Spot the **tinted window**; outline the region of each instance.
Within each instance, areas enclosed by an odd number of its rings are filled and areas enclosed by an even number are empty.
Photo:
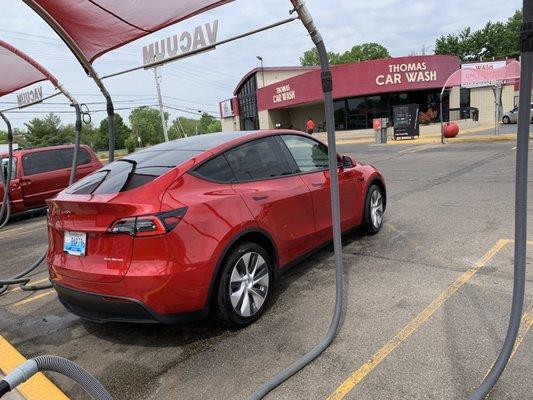
[[[195,171],[198,175],[206,179],[221,182],[230,182],[235,181],[235,177],[224,155],[223,154],[213,158],[199,166]]]
[[[48,172],[56,170],[70,168],[72,164],[74,148],[64,148],[33,153],[29,153],[23,157],[23,166],[25,175],[31,175]],[[88,151],[80,147],[78,155],[78,165],[83,165],[91,162],[91,157]]]
[[[114,162],[86,177],[70,187],[66,192],[73,194],[106,194],[122,192],[134,189],[144,185],[150,182],[179,165],[201,153],[201,151],[180,151],[161,150],[157,151],[144,151],[130,155],[120,160]]]
[[[301,136],[289,135],[282,135],[281,137],[291,154],[295,160],[298,167],[301,172],[309,172],[316,171],[328,168],[328,151],[326,146],[313,140]]]
[[[273,138],[265,138],[248,143],[226,152],[226,158],[238,182],[239,181],[245,181],[272,178],[281,176],[291,174],[290,168],[288,164],[276,142]]]
[[[65,167],[66,168],[70,168],[72,165],[74,150],[74,148],[68,148],[60,150],[61,154]],[[87,150],[83,148],[80,148],[78,154],[78,165],[83,165],[91,163],[91,157]]]
[[[66,168],[65,164],[61,155],[61,150],[57,149],[58,150],[53,150],[31,153],[27,154],[23,156],[23,169],[25,175],[31,175],[48,172],[60,169]]]

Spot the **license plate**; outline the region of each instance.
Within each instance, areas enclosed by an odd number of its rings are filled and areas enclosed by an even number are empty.
[[[74,232],[70,232],[66,231],[64,234],[64,251],[71,255],[80,256],[85,256],[86,252],[86,240],[87,236],[86,233]]]

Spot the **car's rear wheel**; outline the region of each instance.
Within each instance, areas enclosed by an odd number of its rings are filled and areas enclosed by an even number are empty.
[[[372,235],[377,234],[381,230],[383,223],[383,218],[385,206],[384,204],[383,193],[378,185],[372,184],[368,190],[365,202],[365,209],[363,221],[363,228],[365,232]]]
[[[510,124],[510,118],[508,116],[504,116],[502,120],[503,123],[506,124]]]
[[[237,246],[226,259],[222,267],[221,277],[216,292],[215,305],[215,317],[224,324],[233,327],[244,327],[256,321],[264,312],[272,291],[273,275],[273,268],[267,252],[258,244],[250,242],[246,242]]]

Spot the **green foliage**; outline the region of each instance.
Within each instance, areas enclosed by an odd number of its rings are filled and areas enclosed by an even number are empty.
[[[135,135],[131,134],[132,135],[128,136],[124,142],[125,149],[126,149],[128,153],[132,153],[135,151],[137,144],[137,138]]]
[[[328,57],[330,64],[334,65],[341,64],[345,64],[354,62],[390,58],[390,53],[385,47],[377,43],[371,42],[353,46],[350,50],[340,53],[328,52]],[[320,65],[319,57],[316,48],[312,48],[304,53],[300,60],[301,66],[313,66]]]
[[[164,141],[163,128],[159,111],[148,107],[139,107],[134,109],[133,109],[129,117],[130,125],[135,136],[140,136],[143,145],[146,146],[154,145]],[[168,121],[169,114],[165,112],[165,121]]]
[[[519,45],[520,30],[522,22],[522,10],[517,10],[505,23],[499,22],[488,22],[481,30],[473,31],[469,26],[456,34],[451,34],[441,37],[436,40],[435,54],[452,54],[457,56],[464,61],[471,61],[491,59],[504,59],[509,57],[518,58],[520,54]]]
[[[175,119],[169,129],[169,138],[172,140],[183,137],[182,132],[189,136],[200,134],[220,132],[222,129],[220,120],[213,116],[207,113],[203,113],[200,119],[196,119],[181,117]]]
[[[34,118],[29,122],[25,124],[27,131],[26,135],[25,135],[28,145],[34,147],[42,147],[73,143],[74,139],[74,129],[62,126],[60,117],[52,113],[43,118]]]
[[[115,134],[115,148],[120,149],[124,148],[125,144],[124,143],[127,137],[131,135],[131,129],[125,125],[123,119],[119,114],[115,114],[114,118]],[[101,121],[98,131],[93,133],[93,137],[94,143],[95,148],[99,150],[106,150],[109,148],[108,133],[109,125],[108,118]]]
[[[7,133],[3,131],[0,131],[0,144],[6,144],[7,142]]]

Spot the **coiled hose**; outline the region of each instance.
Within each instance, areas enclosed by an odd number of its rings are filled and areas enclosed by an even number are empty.
[[[86,393],[90,395],[93,400],[113,400],[112,397],[98,380],[80,366],[70,360],[56,356],[45,355],[31,359],[15,369],[0,381],[0,397],[13,390],[19,385],[29,379],[37,373],[46,371],[55,372],[65,376],[71,379],[83,388]]]

